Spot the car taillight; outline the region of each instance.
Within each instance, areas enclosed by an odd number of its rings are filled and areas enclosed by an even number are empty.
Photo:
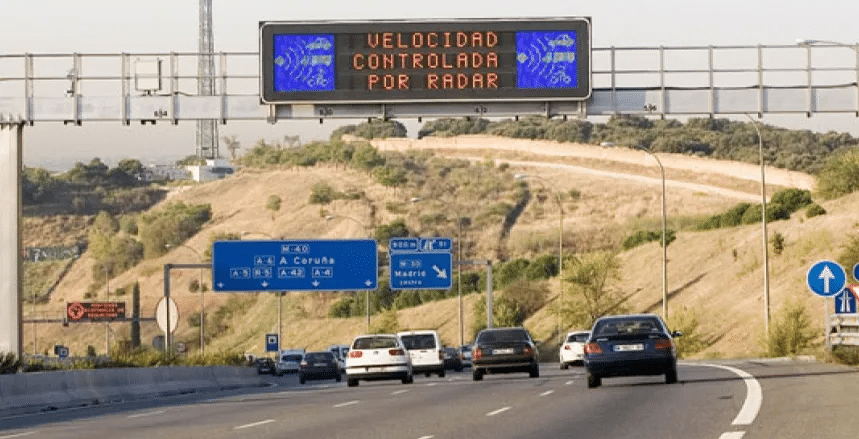
[[[523,353],[527,355],[529,355],[533,354],[533,350],[529,347],[525,347],[523,350]]]
[[[445,354],[441,351],[439,351],[439,360],[444,360],[445,358]]]
[[[571,349],[570,345],[564,345],[564,350],[571,350]]]
[[[388,351],[390,356],[400,356],[404,355],[404,351],[401,349],[391,349]]]
[[[356,351],[354,350],[349,352],[349,357],[352,358],[361,358],[362,356],[362,351]]]
[[[656,341],[655,345],[655,349],[658,350],[671,350],[673,347],[671,340],[665,339],[661,339]]]
[[[300,366],[300,367],[305,368],[303,367],[307,367],[308,363],[305,361],[301,361]]]
[[[600,347],[597,343],[593,342],[589,343],[584,346],[584,352],[587,354],[602,354],[602,351]]]
[[[478,347],[478,348],[473,349],[472,354],[472,359],[475,360],[480,360],[482,357],[482,349]]]

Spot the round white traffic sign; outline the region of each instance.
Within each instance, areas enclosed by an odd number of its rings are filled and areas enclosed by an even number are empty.
[[[158,303],[156,309],[156,319],[159,327],[162,331],[167,332],[167,311],[168,307],[167,304],[169,300],[169,307],[170,333],[172,334],[176,329],[178,325],[179,317],[178,309],[176,303],[171,299],[164,297]]]

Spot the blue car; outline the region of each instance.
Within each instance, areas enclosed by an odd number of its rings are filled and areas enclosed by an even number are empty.
[[[599,387],[605,377],[643,376],[652,375],[665,375],[665,383],[670,384],[677,382],[676,349],[673,338],[683,335],[678,331],[670,332],[660,316],[653,314],[634,314],[606,316],[599,318],[594,324],[584,349],[584,365],[586,370],[588,388]]]

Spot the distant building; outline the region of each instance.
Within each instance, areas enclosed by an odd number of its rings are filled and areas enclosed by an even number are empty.
[[[147,165],[141,173],[140,179],[144,181],[169,181],[188,180],[192,178],[193,176],[192,172],[185,168],[173,165]]]
[[[191,174],[191,178],[195,181],[202,182],[223,179],[235,172],[235,168],[225,159],[207,159],[205,165],[195,165],[186,167]]]

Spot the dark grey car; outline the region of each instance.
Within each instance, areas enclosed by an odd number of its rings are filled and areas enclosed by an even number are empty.
[[[472,366],[473,380],[477,381],[481,380],[485,374],[520,372],[527,372],[531,378],[539,377],[538,351],[536,345],[527,330],[521,327],[485,329],[478,333],[472,351]]]

